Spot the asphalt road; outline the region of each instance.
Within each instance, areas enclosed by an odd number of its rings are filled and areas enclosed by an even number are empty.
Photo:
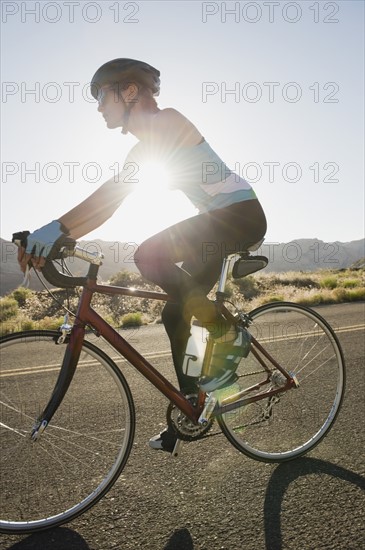
[[[343,348],[347,367],[347,389],[342,409],[334,427],[324,441],[305,457],[279,466],[257,462],[246,457],[233,448],[217,428],[212,436],[196,443],[185,444],[178,460],[163,453],[150,450],[147,445],[148,439],[163,427],[167,401],[127,365],[123,367],[132,390],[137,412],[137,430],[132,452],[123,474],[110,492],[91,510],[67,525],[40,534],[19,536],[0,536],[0,548],[15,550],[130,550],[140,548],[148,550],[310,550],[334,549],[359,550],[365,548],[364,411],[364,376],[365,332],[356,327],[365,323],[365,307],[364,303],[322,307],[317,309],[335,328]],[[167,341],[161,326],[156,325],[126,332],[129,341],[142,353],[159,354],[152,362],[173,381]]]

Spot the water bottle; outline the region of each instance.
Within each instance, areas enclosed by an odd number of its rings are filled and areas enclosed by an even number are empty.
[[[208,331],[196,321],[194,321],[191,326],[191,335],[189,338],[186,349],[182,369],[184,374],[193,377],[199,377],[201,373],[208,335]]]

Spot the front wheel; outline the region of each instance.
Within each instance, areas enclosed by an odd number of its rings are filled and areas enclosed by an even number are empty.
[[[249,404],[224,414],[218,420],[223,432],[231,443],[240,451],[252,458],[267,462],[280,462],[297,458],[312,449],[325,437],[332,426],[340,409],[345,389],[345,369],[343,355],[337,338],[330,326],[319,314],[303,306],[284,302],[266,305],[258,308],[250,314],[252,321],[249,331],[275,360],[288,371],[295,374],[299,387],[278,394]],[[265,380],[269,376],[251,352],[246,359],[242,359],[237,372],[239,378],[233,386],[221,391],[220,400],[224,402],[228,397]],[[265,360],[272,370],[269,386],[264,386],[259,390],[253,390],[247,395],[254,395],[267,389],[278,387],[284,382],[282,374]]]
[[[125,465],[133,443],[135,423],[134,405],[127,382],[113,361],[101,350],[89,342],[84,341],[79,361],[73,379],[63,400],[48,426],[36,442],[31,439],[32,428],[50,397],[59,373],[66,345],[56,343],[60,334],[52,331],[31,331],[4,336],[0,341],[1,378],[0,421],[1,448],[0,453],[1,491],[0,531],[8,533],[25,533],[49,528],[69,521],[91,507],[107,492],[118,477]]]

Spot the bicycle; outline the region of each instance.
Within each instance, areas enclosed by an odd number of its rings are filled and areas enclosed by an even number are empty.
[[[125,466],[131,450],[135,428],[135,413],[132,394],[121,370],[107,354],[85,338],[87,326],[104,339],[168,399],[167,422],[179,437],[172,456],[177,456],[183,441],[197,441],[207,435],[215,419],[230,443],[248,457],[265,462],[281,462],[297,458],[311,450],[327,435],[339,412],[345,388],[345,368],[342,350],[334,331],[318,313],[304,306],[286,302],[263,305],[249,313],[240,312],[229,300],[225,291],[228,274],[235,278],[243,277],[265,267],[269,261],[263,256],[251,256],[248,250],[224,258],[215,301],[225,317],[249,332],[251,338],[250,353],[239,365],[237,382],[227,388],[208,394],[184,395],[159,372],[92,308],[91,301],[94,294],[131,296],[166,301],[170,298],[163,293],[97,283],[97,277],[102,258],[100,254],[91,254],[77,247],[62,246],[57,257],[72,255],[90,262],[86,277],[74,277],[61,272],[51,260],[46,262],[42,275],[54,286],[64,288],[83,287],[73,328],[66,323],[57,331],[39,330],[5,335],[0,342],[1,364],[1,482],[2,504],[0,531],[7,533],[27,533],[54,527],[72,520],[90,508],[104,496],[115,482]],[[208,338],[201,375],[208,373],[213,344]]]

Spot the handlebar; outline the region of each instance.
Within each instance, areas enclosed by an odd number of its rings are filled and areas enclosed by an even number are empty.
[[[64,288],[73,288],[77,286],[85,286],[89,276],[77,277],[66,275],[58,270],[52,260],[47,258],[44,266],[42,269],[42,273],[48,282],[57,287]],[[60,254],[59,258],[73,257],[81,259],[91,264],[90,266],[88,275],[96,277],[99,268],[102,263],[103,255],[97,252],[90,252],[76,245],[73,249],[66,247],[61,247],[59,252]]]
[[[41,270],[44,277],[49,283],[59,288],[73,288],[77,286],[85,286],[87,279],[91,276],[96,277],[99,268],[102,264],[103,254],[96,252],[91,252],[77,245],[75,241],[68,237],[64,237],[61,241],[55,243],[46,259],[45,265]],[[81,259],[91,264],[89,270],[88,276],[80,277],[73,277],[60,272],[53,263],[53,260],[66,258],[73,257]],[[12,242],[18,246],[26,248],[29,231],[24,231],[13,234]]]

